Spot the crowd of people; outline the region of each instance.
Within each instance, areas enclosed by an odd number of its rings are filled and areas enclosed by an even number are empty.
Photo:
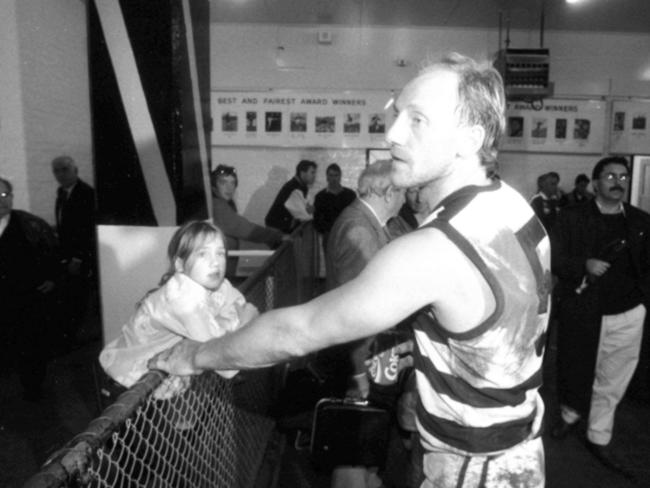
[[[239,180],[235,167],[219,164],[211,174],[213,223],[193,221],[180,226],[168,246],[169,268],[156,288],[143,297],[119,337],[104,347],[99,361],[118,387],[127,388],[151,367],[184,377],[212,369],[230,378],[237,370],[262,367],[316,353],[337,366],[332,369],[346,384],[341,396],[382,404],[394,413],[402,407],[399,428],[413,434],[418,447],[408,486],[500,486],[497,480],[510,479],[508,486],[540,487],[545,485],[541,385],[549,320],[557,320],[558,386],[560,409],[550,435],[562,440],[586,421],[586,446],[601,463],[627,476],[625,462],[610,448],[616,408],[626,391],[639,358],[650,285],[650,215],[626,202],[631,174],[626,158],[608,157],[597,161],[590,176],[578,174],[572,192],[561,192],[555,171],[538,176],[538,191],[529,202],[495,174],[498,142],[505,128],[505,100],[501,78],[495,69],[455,53],[422,69],[393,102],[397,117],[387,133],[392,159],[373,162],[362,171],[355,190],[341,185],[342,169],[336,162],[326,168],[327,186],[311,198],[318,166],[312,160],[300,160],[294,175],[279,191],[261,226],[240,215],[234,199]],[[62,335],[73,339],[82,321],[95,274],[94,190],[79,178],[75,161],[64,155],[51,162],[59,186],[55,207],[56,230],[36,216],[12,208],[13,186],[0,177],[0,294],[8,298],[0,331],[13,340],[16,367],[27,398],[37,398],[46,368],[38,333],[50,319],[48,312],[57,302]],[[326,265],[327,292],[306,303],[259,314],[229,282],[238,264],[226,254],[246,240],[277,248],[303,222],[312,220],[321,237]],[[379,487],[377,466],[336,466],[331,486]],[[401,372],[387,384],[375,370],[385,336],[400,336],[391,347]]]

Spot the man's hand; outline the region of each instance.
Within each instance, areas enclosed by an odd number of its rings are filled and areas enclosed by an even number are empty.
[[[178,375],[182,376],[199,374],[203,372],[195,366],[195,356],[201,343],[187,339],[184,339],[167,350],[161,352],[151,358],[148,363],[148,368],[161,370],[173,375]]]
[[[588,274],[593,277],[599,277],[605,274],[611,265],[607,262],[599,259],[590,258],[592,259],[587,259],[585,266]]]

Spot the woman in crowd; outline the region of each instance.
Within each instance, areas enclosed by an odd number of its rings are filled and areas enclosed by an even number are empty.
[[[239,215],[233,198],[238,184],[238,179],[235,167],[219,164],[211,174],[213,214],[214,223],[222,230],[226,237],[226,246],[229,251],[240,249],[240,240],[266,244],[273,249],[288,237],[278,230],[258,225]],[[228,257],[226,276],[231,277],[235,275],[237,264],[237,257]]]

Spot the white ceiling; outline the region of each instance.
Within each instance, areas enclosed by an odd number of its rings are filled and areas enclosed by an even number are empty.
[[[498,28],[500,19],[504,29],[509,18],[510,29],[533,29],[539,31],[544,19],[544,30],[641,32],[650,34],[650,0],[582,0],[582,3],[570,5],[564,0],[210,0],[211,22],[240,23],[305,24],[356,26],[396,26],[427,27],[432,26]]]

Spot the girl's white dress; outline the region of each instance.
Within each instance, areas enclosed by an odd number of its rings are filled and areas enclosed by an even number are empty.
[[[216,291],[208,290],[182,273],[176,273],[166,283],[143,300],[135,313],[123,327],[121,335],[106,345],[100,354],[99,360],[106,373],[123,386],[130,387],[148,370],[147,363],[152,356],[172,346],[184,338],[203,342],[223,335],[239,328],[241,324],[236,306],[243,306],[246,302],[242,294],[226,279]],[[223,376],[233,376],[224,372]]]

